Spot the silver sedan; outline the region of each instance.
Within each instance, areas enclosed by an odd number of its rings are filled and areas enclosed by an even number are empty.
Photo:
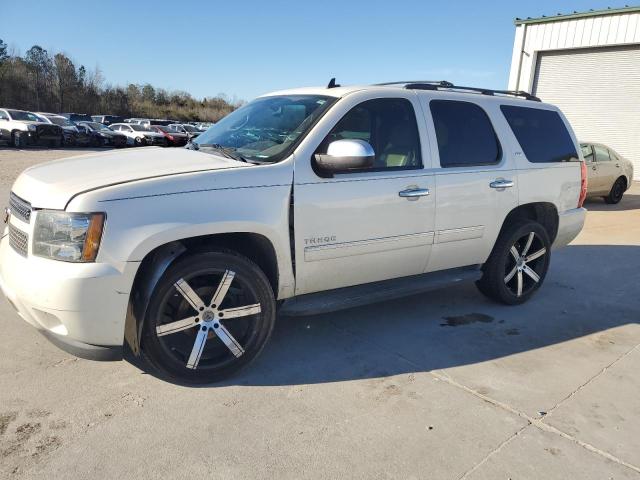
[[[633,166],[632,162],[624,158],[611,148],[599,143],[585,142],[581,142],[582,153],[586,164],[588,175],[587,197],[603,197],[606,202],[610,204],[618,204],[622,198],[625,191],[631,186],[631,182],[633,178]]]

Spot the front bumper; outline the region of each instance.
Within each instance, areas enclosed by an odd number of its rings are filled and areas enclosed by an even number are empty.
[[[554,249],[565,246],[578,236],[584,225],[586,214],[586,209],[582,208],[576,208],[560,213],[559,216],[558,232],[552,246]]]
[[[64,349],[79,356],[93,358],[105,358],[122,347],[124,339],[124,328],[129,295],[137,264],[124,262],[114,265],[99,263],[76,264],[50,260],[32,256],[25,257],[17,253],[9,244],[9,239],[7,235],[0,240],[0,289],[22,318]],[[82,350],[93,351],[94,355],[84,355]]]

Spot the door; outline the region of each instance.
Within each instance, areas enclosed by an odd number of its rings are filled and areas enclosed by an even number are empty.
[[[432,144],[434,151],[433,157],[439,159],[434,167],[436,193],[435,239],[427,270],[432,271],[484,263],[488,257],[496,240],[504,218],[517,204],[517,172],[508,146],[501,145],[486,108],[495,108],[495,104],[484,106],[474,102],[449,99],[434,99],[428,94],[422,94],[424,110],[427,116],[427,125],[435,140]]]
[[[615,165],[611,160],[608,149],[602,145],[594,144],[593,147],[595,155],[595,159],[597,164],[596,183],[597,189],[593,190],[601,193],[608,193],[610,190],[616,178]]]
[[[598,164],[595,159],[595,155],[594,153],[593,146],[589,144],[582,144],[581,148],[583,156],[587,170],[587,183],[588,195],[598,191],[598,184],[599,180],[598,175]]]
[[[425,157],[420,136],[425,135],[424,124],[417,123],[416,112],[421,109],[414,93],[408,91],[403,98],[380,98],[358,101],[363,95],[349,96],[333,109],[332,126],[314,153],[326,153],[329,143],[342,139],[359,139],[368,142],[374,148],[375,160],[371,168],[335,174],[329,179],[307,170],[312,157],[297,158],[293,197],[294,205],[296,272],[296,294],[302,294],[423,273],[427,263],[434,235],[433,228],[435,201],[433,175],[424,169]],[[418,196],[408,196],[412,191]]]
[[[532,92],[544,101],[558,106],[567,117],[578,139],[606,144],[618,152],[624,157],[634,161],[636,173],[640,171],[640,114],[640,43],[633,44],[551,51],[543,51],[538,54]],[[621,25],[618,31],[622,32],[627,28]],[[636,27],[629,23],[629,31]],[[598,28],[594,32],[597,37]],[[603,22],[609,20],[603,17]]]

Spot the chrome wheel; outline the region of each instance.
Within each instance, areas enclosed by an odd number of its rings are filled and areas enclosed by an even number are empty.
[[[511,246],[510,253],[506,260],[504,282],[510,292],[517,297],[521,297],[537,287],[541,279],[543,265],[545,264],[544,257],[547,253],[544,241],[534,232],[531,232],[521,237]]]
[[[189,369],[219,369],[243,356],[248,345],[252,343],[259,332],[257,317],[262,311],[257,295],[249,283],[236,278],[236,273],[230,269],[222,272],[211,271],[198,273],[178,279],[163,300],[161,308],[162,317],[160,323],[156,325],[155,332],[165,353]]]

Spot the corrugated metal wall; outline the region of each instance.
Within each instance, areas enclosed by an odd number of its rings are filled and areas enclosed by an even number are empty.
[[[579,139],[603,143],[609,145],[625,157],[634,162],[636,179],[640,178],[640,45],[623,46],[538,52],[532,92],[539,96],[542,100],[556,105],[561,108],[571,123]]]

